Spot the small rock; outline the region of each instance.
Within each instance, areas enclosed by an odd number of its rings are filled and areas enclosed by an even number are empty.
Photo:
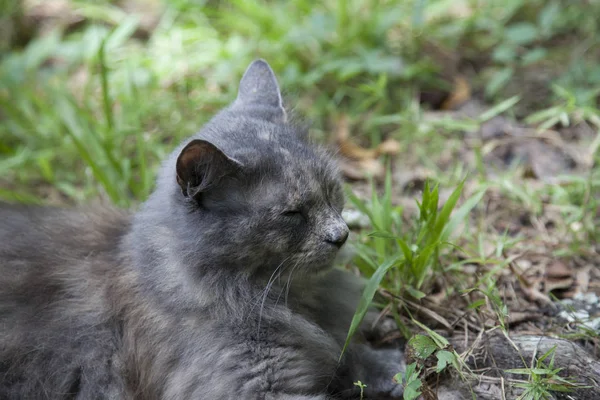
[[[575,294],[574,299],[575,300],[582,301],[591,305],[598,304],[600,300],[598,296],[594,293],[593,292],[590,292],[586,293],[579,293]]]
[[[370,225],[369,217],[358,210],[354,209],[346,209],[342,211],[342,216],[350,228],[368,228]]]

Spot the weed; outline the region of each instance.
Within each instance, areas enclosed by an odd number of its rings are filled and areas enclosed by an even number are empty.
[[[404,376],[400,373],[396,375],[394,379],[399,383],[402,383],[404,387],[404,392],[403,396],[404,400],[414,400],[418,398],[421,394],[420,390],[422,386],[422,380],[418,377],[422,371],[417,368],[417,363],[415,362],[408,365],[404,374]]]
[[[407,294],[418,299],[425,296],[421,289],[426,279],[441,268],[439,261],[442,249],[449,245],[448,239],[459,224],[467,218],[469,212],[481,198],[483,191],[467,200],[455,214],[451,216],[463,189],[462,181],[440,209],[438,204],[439,196],[438,184],[431,187],[428,180],[425,184],[421,200],[418,204],[419,214],[414,223],[406,226],[400,220],[401,209],[392,207],[391,176],[387,173],[384,193],[380,199],[374,193],[370,207],[351,194],[349,199],[361,210],[367,214],[376,231],[368,235],[372,242],[359,244],[357,252],[357,265],[363,266],[363,272],[368,278],[346,340],[345,348],[365,315],[376,292],[380,285],[400,297]]]
[[[527,382],[521,383],[516,383],[515,386],[525,390],[518,398],[518,400],[542,400],[554,398],[551,392],[569,392],[573,390],[577,387],[582,388],[582,386],[576,384],[569,379],[561,377],[559,374],[564,368],[558,368],[554,366],[554,356],[556,347],[553,347],[535,361],[534,365],[528,368],[510,369],[505,372],[509,373],[525,375],[528,377]],[[544,362],[550,356],[548,364]]]
[[[364,397],[364,388],[368,387],[366,386],[368,385],[364,384],[359,380],[358,381],[353,383],[355,386],[359,387],[360,391],[360,400],[362,400]]]

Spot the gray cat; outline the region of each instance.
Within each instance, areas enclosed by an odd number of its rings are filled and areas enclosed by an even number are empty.
[[[358,390],[352,382],[359,379],[368,385],[364,393],[371,398],[400,398],[403,388],[391,379],[403,369],[401,351],[370,348],[357,337],[339,364],[338,358],[361,291],[361,282],[348,273],[330,268],[349,231],[340,214],[345,201],[335,164],[325,152],[310,145],[303,130],[288,122],[275,76],[267,63],[259,59],[250,65],[240,83],[237,99],[212,119],[199,133],[183,143],[165,162],[159,174],[157,188],[135,215],[103,208],[71,210],[5,205],[0,206],[0,399],[312,399],[357,398]]]

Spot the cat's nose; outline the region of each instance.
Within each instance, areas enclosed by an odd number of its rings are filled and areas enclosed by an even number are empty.
[[[337,225],[334,229],[330,229],[326,238],[326,241],[334,245],[339,248],[345,243],[348,237],[349,233],[349,229],[345,223],[342,223]]]

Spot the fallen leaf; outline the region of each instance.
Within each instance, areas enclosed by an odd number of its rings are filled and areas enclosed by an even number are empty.
[[[382,155],[395,155],[399,153],[401,146],[399,142],[391,138],[384,141],[375,148],[371,149],[360,146],[350,140],[350,131],[348,117],[344,116],[339,119],[336,134],[336,140],[341,154],[346,157],[355,160],[364,160],[375,159]]]
[[[342,159],[338,162],[343,175],[347,178],[353,180],[364,180],[372,177],[377,180],[382,180],[385,174],[385,169],[382,163],[378,160],[356,160]]]
[[[540,320],[542,316],[539,312],[533,312],[511,311],[507,319],[507,322],[512,325],[524,322]]]
[[[399,142],[393,139],[387,139],[376,147],[376,151],[377,155],[395,155],[399,153],[401,149],[401,146]]]
[[[545,280],[544,285],[544,291],[546,294],[558,289],[566,289],[570,288],[575,280],[571,277],[567,277],[565,278],[550,278]]]
[[[459,76],[454,77],[454,83],[453,90],[450,94],[448,98],[442,103],[440,108],[443,110],[453,110],[459,108],[463,104],[467,102],[471,97],[471,90],[470,86],[468,82],[465,77]]]
[[[383,165],[379,160],[373,159],[364,159],[357,162],[359,166],[363,172],[364,177],[367,178],[371,177],[375,179],[383,179],[385,173],[385,169]]]
[[[540,291],[538,285],[533,285],[529,287],[525,285],[521,285],[521,288],[527,300],[542,303],[540,304],[554,306],[552,300],[545,294]]]
[[[348,179],[359,180],[368,178],[381,179],[385,176],[385,170],[384,165],[377,159],[382,155],[395,155],[399,153],[401,146],[399,142],[391,138],[386,140],[381,143],[374,149],[369,149],[358,145],[350,140],[350,131],[349,118],[344,114],[337,122],[337,128],[335,136],[339,151],[343,158],[340,162],[340,166],[343,173]]]
[[[367,149],[360,146],[350,141],[344,141],[338,143],[339,149],[341,154],[348,158],[355,160],[362,160],[373,159],[378,156],[376,149]]]
[[[576,274],[576,293],[584,293],[588,292],[589,288],[590,280],[590,272],[593,266],[587,265],[578,270]]]
[[[571,277],[573,273],[572,268],[569,268],[566,264],[559,260],[555,260],[546,266],[546,276],[552,278],[558,278]]]

